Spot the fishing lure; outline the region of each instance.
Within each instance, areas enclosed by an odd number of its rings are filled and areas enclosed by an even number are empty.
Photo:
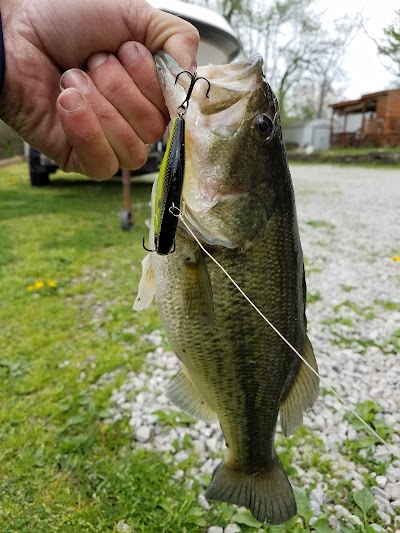
[[[154,251],[161,255],[167,255],[174,252],[175,248],[175,236],[178,223],[178,218],[173,213],[174,208],[179,210],[182,192],[185,162],[185,123],[184,116],[189,105],[189,101],[195,84],[199,79],[205,80],[208,84],[208,89],[206,93],[207,99],[210,88],[209,81],[188,71],[182,71],[176,76],[175,83],[176,84],[180,75],[186,72],[191,78],[189,89],[185,99],[177,110],[178,116],[173,122],[171,134],[166,149],[157,181],[154,204],[154,250],[149,250],[143,243],[143,247],[148,251]]]
[[[161,166],[157,183],[154,204],[154,240],[155,250],[158,254],[165,255],[173,252],[175,248],[175,237],[178,221],[176,217],[171,214],[170,209],[173,206],[180,207],[180,203],[183,185],[185,151],[184,144],[185,124],[183,116],[178,116],[173,123],[171,134]]]

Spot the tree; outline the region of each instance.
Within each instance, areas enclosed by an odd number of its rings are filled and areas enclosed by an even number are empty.
[[[214,5],[235,29],[242,43],[246,56],[258,52],[264,56],[264,73],[267,80],[277,95],[282,118],[285,119],[290,98],[308,67],[319,52],[319,46],[317,38],[319,23],[316,16],[311,9],[314,0],[272,0],[268,3],[264,0],[216,0]]]
[[[264,75],[277,96],[283,121],[296,110],[310,106],[304,102],[305,87],[310,89],[306,94],[313,94],[313,104],[309,109],[314,116],[322,116],[327,100],[334,90],[335,82],[339,79],[344,79],[341,63],[347,47],[359,27],[358,20],[346,18],[337,20],[328,33],[321,23],[321,18],[314,9],[317,0],[193,0],[191,1],[214,9],[225,17],[235,30],[241,41],[246,56],[258,52],[264,56]]]
[[[347,16],[335,20],[329,33],[321,26],[318,38],[319,48],[305,78],[305,80],[310,88],[309,95],[313,97],[309,102],[310,108],[314,117],[320,118],[324,116],[329,98],[336,95],[336,90],[339,83],[346,81],[346,75],[342,67],[342,63],[349,45],[361,28],[361,18],[359,14],[350,20]]]
[[[395,11],[396,15],[396,21],[383,30],[385,36],[385,40],[381,44],[377,43],[379,54],[386,59],[389,59],[389,63],[384,63],[386,67],[400,81],[400,11]]]

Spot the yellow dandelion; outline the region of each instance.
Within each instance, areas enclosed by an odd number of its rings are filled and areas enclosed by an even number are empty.
[[[31,291],[35,290],[35,285],[30,285],[25,288],[29,291]]]
[[[396,256],[392,257],[392,259],[393,261],[400,262],[400,256]]]
[[[42,281],[37,281],[34,286],[35,289],[39,289],[43,287],[44,286],[44,282]]]
[[[48,286],[53,288],[57,287],[57,283],[53,280],[48,280],[47,283]]]

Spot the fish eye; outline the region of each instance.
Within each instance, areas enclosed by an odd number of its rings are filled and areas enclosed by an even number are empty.
[[[269,141],[272,137],[275,129],[273,120],[266,114],[262,114],[255,117],[253,125],[256,137],[260,140],[265,141]]]

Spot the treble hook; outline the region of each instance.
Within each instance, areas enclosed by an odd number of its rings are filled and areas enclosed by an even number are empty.
[[[193,73],[187,70],[182,70],[176,77],[175,82],[175,86],[180,75],[186,72],[190,76],[191,80],[189,88],[185,99],[182,103],[178,108],[178,110],[183,110],[180,112],[180,116],[183,116],[186,112],[189,105],[189,101],[195,84],[198,80],[203,80],[207,82],[208,88],[206,94],[206,98],[208,98],[211,86],[209,80],[203,77],[198,77],[196,72]]]

